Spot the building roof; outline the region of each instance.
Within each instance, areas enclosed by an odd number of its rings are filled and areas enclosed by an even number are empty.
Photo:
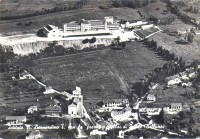
[[[100,20],[90,20],[91,25],[94,25],[92,26],[97,25],[104,25],[104,22]]]
[[[107,125],[108,124],[104,121],[102,120],[98,120],[100,121],[97,121],[97,125],[98,124],[103,127],[106,127]]]
[[[53,29],[50,25],[47,25],[46,27],[49,31]]]
[[[131,23],[144,22],[148,22],[145,20],[130,20],[127,22]]]
[[[57,105],[52,105],[54,106],[49,106],[44,109],[46,110],[61,110],[61,107]]]
[[[28,135],[30,136],[34,136],[39,135],[41,134],[39,130],[35,130],[31,131],[32,132]]]
[[[73,103],[68,106],[69,107],[76,107],[78,106],[74,103]]]
[[[52,86],[47,86],[46,85],[45,90],[51,90],[52,88]]]
[[[27,109],[37,109],[37,106],[31,106]]]
[[[147,98],[150,97],[151,98],[156,96],[153,94],[149,94],[148,93]]]
[[[72,26],[79,26],[79,23],[76,21],[72,21],[74,22],[66,23],[63,25]]]
[[[30,74],[26,71],[24,71],[18,75],[22,76],[28,75]]]
[[[182,107],[182,104],[180,103],[171,103],[171,105],[169,106],[174,107]]]
[[[140,106],[140,108],[159,108],[168,107],[169,105],[170,104],[162,103],[141,103]]]
[[[120,24],[116,23],[107,22],[108,27],[109,26],[113,26],[112,25],[114,26],[118,26]]]
[[[120,111],[115,110],[117,111],[113,111],[111,112],[113,116],[120,115],[132,110],[130,107],[127,107],[122,110]]]
[[[26,119],[26,116],[6,116],[6,120],[22,120]]]
[[[105,100],[104,103],[121,103],[128,102],[128,99],[108,99],[110,100]]]
[[[84,20],[80,23],[83,24],[89,24],[91,23],[87,20]]]

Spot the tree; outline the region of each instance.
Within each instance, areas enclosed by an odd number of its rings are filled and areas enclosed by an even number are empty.
[[[189,43],[192,43],[194,39],[194,35],[192,33],[188,33],[187,38]]]
[[[84,44],[85,44],[89,42],[89,39],[86,38],[86,39],[81,42]]]
[[[95,43],[96,41],[96,37],[94,37],[88,41],[91,43]]]
[[[124,41],[122,44],[122,48],[125,48],[126,47],[126,43]]]
[[[114,0],[112,4],[114,7],[118,7],[117,8],[122,6],[122,4],[121,0],[116,0],[115,1]]]
[[[121,39],[120,39],[119,35],[116,39],[117,45],[119,44]]]

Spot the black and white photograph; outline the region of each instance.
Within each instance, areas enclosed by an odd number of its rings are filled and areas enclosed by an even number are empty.
[[[0,139],[182,139],[200,139],[200,0],[0,0]]]

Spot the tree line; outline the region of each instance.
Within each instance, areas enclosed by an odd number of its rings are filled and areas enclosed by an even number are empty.
[[[158,1],[159,0],[114,0],[113,2],[112,0],[112,5],[115,7],[124,7],[135,8],[139,8],[143,6],[146,6],[150,3],[154,3]]]
[[[176,57],[174,53],[168,52],[170,51],[165,49],[161,46],[158,46],[157,42],[153,40],[150,41],[150,40],[145,39],[144,42],[145,46],[152,50],[158,55],[163,58],[167,60],[168,62],[166,63],[161,67],[156,68],[151,72],[147,75],[145,75],[142,81],[143,82],[138,82],[134,87],[133,85],[134,90],[136,87],[136,90],[131,94],[133,99],[134,98],[140,97],[147,93],[152,86],[159,82],[160,83],[164,82],[167,77],[170,76],[174,75],[185,70],[186,68],[186,64],[182,57]]]
[[[196,18],[194,18],[190,16],[187,15],[187,14],[180,10],[180,8],[171,1],[169,1],[171,0],[167,1],[168,6],[171,10],[173,13],[182,18],[182,19],[191,23],[198,27],[200,27],[200,25],[197,21]],[[195,9],[195,13],[197,10],[198,9]]]
[[[14,54],[12,49],[4,49],[0,44],[0,72],[4,72],[9,71],[12,66],[11,65],[13,64],[11,64],[14,59],[16,55]]]

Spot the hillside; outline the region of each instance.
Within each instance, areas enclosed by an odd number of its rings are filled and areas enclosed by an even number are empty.
[[[0,17],[11,16],[22,15],[29,14],[41,11],[45,9],[52,9],[56,7],[66,7],[66,9],[70,7],[72,7],[76,5],[80,0],[58,0],[60,1],[52,0],[1,0],[0,3]]]

